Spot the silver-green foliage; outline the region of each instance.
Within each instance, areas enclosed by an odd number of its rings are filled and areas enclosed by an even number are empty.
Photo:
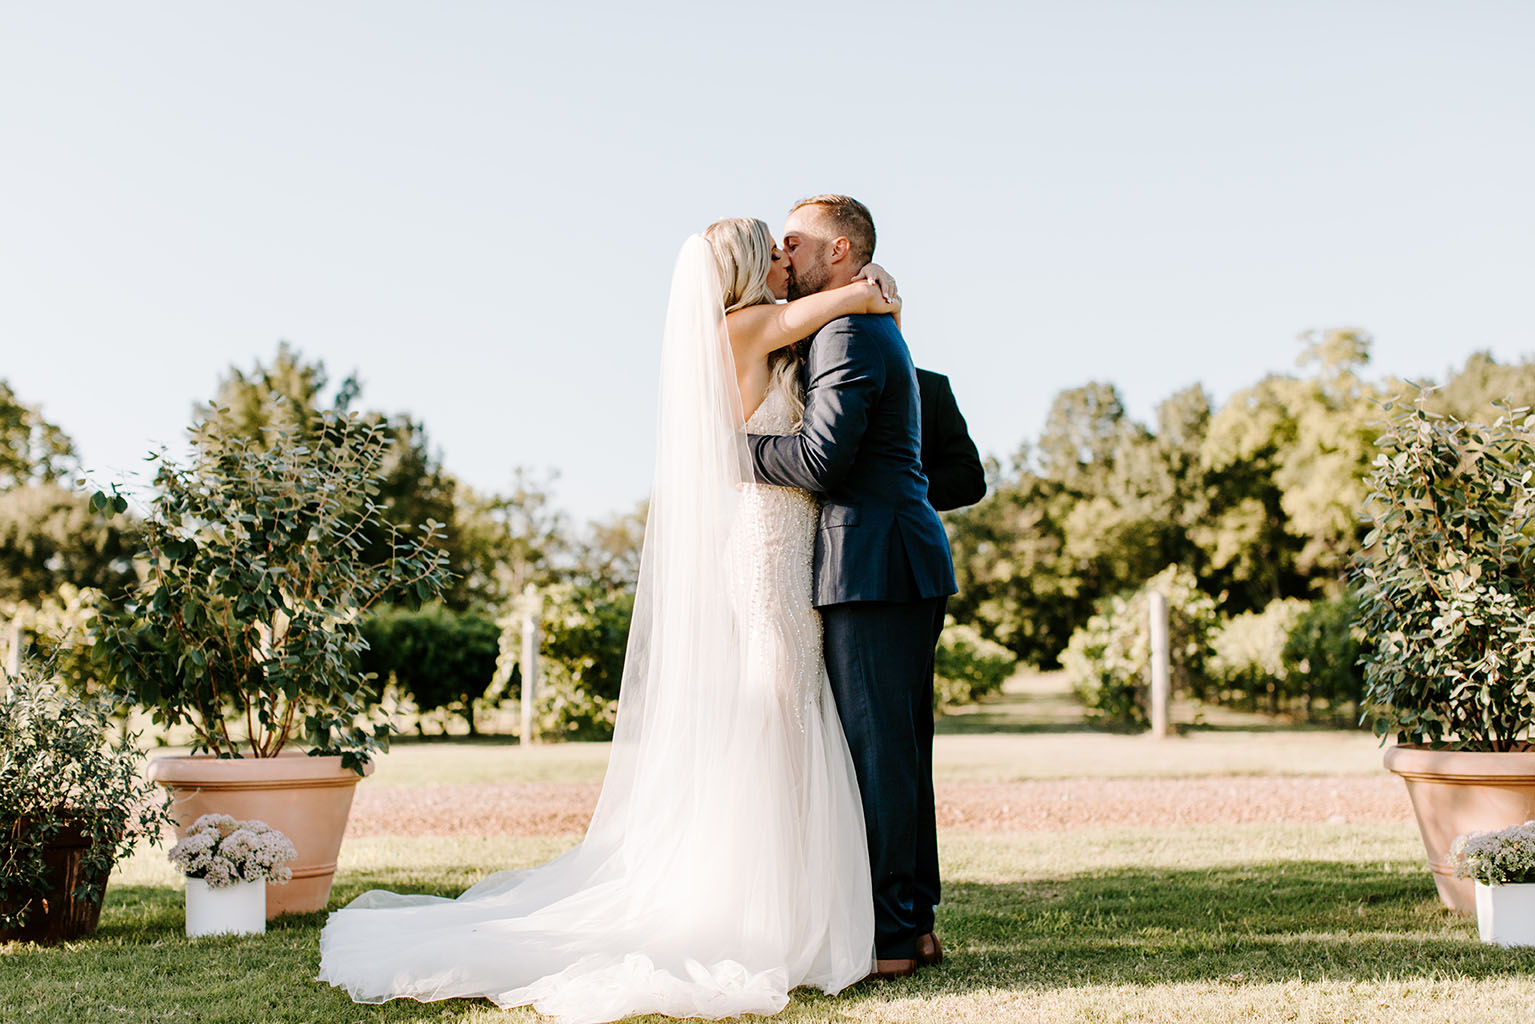
[[[187,466],[163,461],[156,477],[157,496],[141,524],[149,572],[122,609],[104,610],[98,620],[97,646],[104,663],[103,677],[125,695],[152,710],[158,724],[190,723],[195,729],[194,747],[223,757],[274,756],[296,737],[314,753],[338,754],[357,771],[387,736],[387,726],[365,722],[373,696],[359,663],[362,613],[382,599],[430,599],[440,595],[449,577],[437,522],[410,529],[385,522],[378,496],[390,442],[385,430],[354,415],[326,412],[311,435],[290,426],[270,427],[259,441],[232,433],[214,417],[193,429],[194,453]],[[381,531],[388,541],[381,556],[369,555],[363,538]]]
[[[1353,575],[1361,603],[1361,627],[1376,645],[1365,661],[1366,711],[1377,734],[1438,748],[1504,751],[1530,748],[1535,715],[1530,686],[1535,679],[1535,420],[1526,409],[1508,409],[1491,423],[1465,422],[1432,413],[1422,392],[1412,405],[1387,406],[1389,416],[1363,512],[1371,528]]]

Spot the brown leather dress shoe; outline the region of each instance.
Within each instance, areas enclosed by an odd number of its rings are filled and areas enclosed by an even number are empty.
[[[910,976],[914,974],[917,967],[917,960],[909,958],[901,959],[876,959],[874,971],[869,975],[868,979],[884,981],[889,981]]]
[[[916,941],[916,952],[915,959],[918,966],[925,967],[943,963],[944,956],[941,943],[935,933],[931,932],[918,937]]]

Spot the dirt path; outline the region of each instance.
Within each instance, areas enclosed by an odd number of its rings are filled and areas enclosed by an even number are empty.
[[[1261,777],[946,783],[937,787],[938,821],[940,829],[967,831],[1058,831],[1081,827],[1245,823],[1392,823],[1412,821],[1402,784],[1392,776],[1376,777]],[[401,787],[359,786],[347,835],[546,835],[579,833],[585,830],[600,789],[594,782]]]

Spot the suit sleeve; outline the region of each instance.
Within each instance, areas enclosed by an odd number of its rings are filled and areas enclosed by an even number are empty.
[[[947,380],[943,379],[935,394],[934,422],[926,425],[922,456],[923,468],[929,480],[929,501],[937,511],[946,511],[973,504],[981,500],[986,493],[985,474],[977,448],[968,433],[968,428]]]
[[[824,493],[846,478],[862,439],[868,429],[872,410],[884,388],[886,367],[875,341],[866,336],[856,319],[842,319],[827,326],[817,336],[810,349],[804,414],[800,431],[786,436],[748,435],[758,481]]]

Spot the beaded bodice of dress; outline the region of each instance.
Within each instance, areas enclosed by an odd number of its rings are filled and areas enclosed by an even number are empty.
[[[791,411],[788,400],[783,391],[775,387],[770,387],[766,395],[745,423],[748,433],[769,434],[783,436],[795,431],[795,419]]]
[[[732,534],[731,552],[733,591],[745,628],[750,684],[761,687],[761,697],[778,702],[793,720],[802,724],[820,699],[823,672],[821,620],[812,603],[814,538],[819,524],[819,503],[810,492],[796,488],[754,483],[745,485]],[[786,396],[772,388],[746,423],[748,433],[787,435],[797,426]]]

